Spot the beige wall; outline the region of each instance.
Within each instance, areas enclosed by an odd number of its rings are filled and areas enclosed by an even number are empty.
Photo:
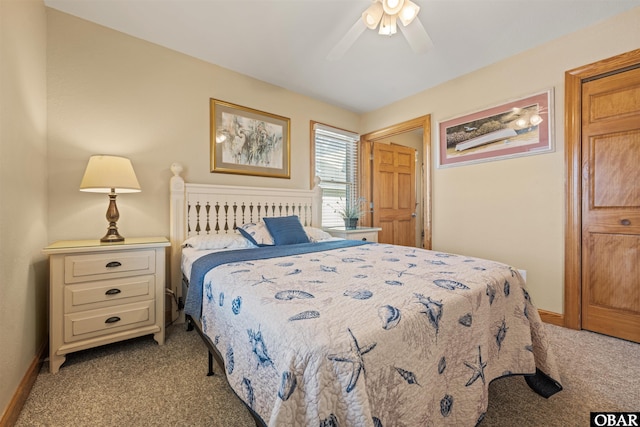
[[[563,313],[564,215],[564,71],[640,47],[640,7],[590,28],[574,33],[485,68],[362,116],[361,132],[368,132],[426,114],[432,114],[432,140],[437,144],[437,122],[550,88],[555,88],[555,152],[473,165],[433,170],[433,249],[496,259],[526,270],[529,290],[537,307],[558,313]]]
[[[45,258],[41,252],[47,241],[46,144],[46,25],[45,8],[41,0],[0,0],[0,201],[0,294],[0,419],[24,375],[46,337],[47,272]]]
[[[309,122],[314,120],[347,129],[358,129],[359,115],[245,76],[48,8],[48,99],[49,135],[49,239],[100,238],[106,231],[107,196],[80,192],[78,188],[89,156],[98,153],[124,155],[131,159],[142,188],[142,193],[119,195],[118,204],[121,216],[117,226],[123,236],[167,235],[169,230],[168,190],[171,164],[178,161],[184,165],[186,180],[193,182],[296,188],[310,188],[310,163]],[[291,118],[291,179],[266,178],[209,173],[209,101],[214,98]]]

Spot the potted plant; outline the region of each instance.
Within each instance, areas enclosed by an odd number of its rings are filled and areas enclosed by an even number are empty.
[[[340,202],[335,210],[344,220],[345,229],[356,229],[357,227],[358,220],[367,210],[366,201],[363,196],[349,201],[344,201],[340,197]]]

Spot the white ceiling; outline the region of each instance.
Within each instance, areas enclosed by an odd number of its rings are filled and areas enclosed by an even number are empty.
[[[434,43],[433,49],[423,54],[414,54],[401,32],[391,37],[380,36],[374,30],[366,30],[340,60],[328,61],[325,57],[370,4],[372,0],[44,0],[47,6],[195,57],[278,86],[360,113],[373,110],[582,28],[640,5],[640,0],[412,0],[422,7],[418,16]]]

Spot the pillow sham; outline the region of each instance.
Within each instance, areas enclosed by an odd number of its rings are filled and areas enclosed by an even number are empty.
[[[248,223],[241,226],[237,228],[238,232],[247,240],[253,244],[257,246],[274,246],[274,241],[269,231],[263,222],[259,222],[257,223]]]
[[[311,242],[317,242],[330,239],[333,237],[328,233],[321,229],[313,227],[310,227],[306,226],[308,227],[303,227],[308,237]]]
[[[240,234],[234,233],[221,233],[219,234],[209,234],[192,236],[186,239],[183,243],[183,247],[191,247],[198,250],[227,249],[241,249],[254,247],[255,245],[249,241]]]
[[[276,245],[285,245],[301,243],[309,243],[310,241],[297,215],[292,216],[278,217],[265,217],[263,220]]]

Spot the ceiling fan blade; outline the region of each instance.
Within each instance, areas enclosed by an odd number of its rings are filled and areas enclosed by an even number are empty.
[[[327,60],[332,61],[340,59],[344,54],[353,44],[357,39],[364,31],[367,28],[365,24],[362,19],[358,19],[354,24],[338,43],[332,49],[327,56]]]
[[[418,18],[416,18],[408,26],[399,25],[398,27],[405,37],[412,49],[416,53],[424,53],[432,48],[433,48],[433,42],[422,24]]]

